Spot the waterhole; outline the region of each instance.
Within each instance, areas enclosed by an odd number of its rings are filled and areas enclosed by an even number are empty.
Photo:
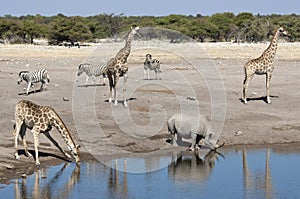
[[[82,162],[79,167],[74,163],[67,163],[39,170],[32,175],[26,178],[13,180],[11,184],[5,186],[0,190],[1,198],[78,198],[300,198],[300,174],[299,170],[300,166],[300,150],[287,150],[280,147],[276,149],[272,148],[252,149],[223,149],[219,153],[211,152],[204,157],[200,157],[191,152],[171,153],[147,157],[122,158],[108,161],[104,164],[97,162]]]

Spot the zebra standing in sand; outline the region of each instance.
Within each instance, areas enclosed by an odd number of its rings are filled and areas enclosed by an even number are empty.
[[[99,65],[95,66],[92,65],[87,63],[83,63],[85,64],[80,64],[78,68],[77,76],[79,76],[83,73],[87,74],[86,75],[86,86],[90,77],[93,77],[94,83],[95,85],[96,83],[95,77],[98,76],[102,76],[103,78],[103,84],[105,85],[106,80],[107,82],[107,78],[106,74],[107,70],[106,64],[103,63]]]
[[[33,84],[34,83],[42,82],[40,89],[41,90],[43,90],[44,88],[43,87],[45,83],[46,84],[50,82],[50,81],[48,73],[46,69],[40,69],[32,72],[26,71],[21,71],[19,74],[18,80],[18,84],[20,84],[23,80],[27,82],[27,88],[26,93],[28,96],[30,88],[30,87],[34,87]],[[45,84],[45,90],[46,89],[46,85]]]
[[[152,55],[150,54],[146,54],[146,60],[144,62],[144,79],[146,79],[146,73],[147,75],[147,79],[149,79],[149,72],[150,70],[154,70],[154,71],[156,75],[155,79],[157,79],[158,74],[159,75],[159,79],[161,79],[160,76],[161,71],[160,68],[160,64],[159,60],[155,59],[152,59]]]

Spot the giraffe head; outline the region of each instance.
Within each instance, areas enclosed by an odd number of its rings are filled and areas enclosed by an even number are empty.
[[[80,152],[79,148],[80,150],[80,145],[76,145],[74,149],[72,150],[72,154],[76,161],[76,163],[79,163],[80,161],[80,156],[79,158]]]
[[[19,73],[18,79],[17,83],[20,84],[23,80],[27,81],[23,78],[25,78],[24,75],[25,74],[29,73],[29,71],[22,71],[20,72]]]
[[[139,33],[139,26],[133,25],[131,28],[131,30],[128,36],[128,38],[133,38],[136,34],[138,37],[142,37],[141,36]]]
[[[290,37],[291,36],[286,30],[285,31],[283,27],[280,27],[277,31],[280,36],[285,36]]]

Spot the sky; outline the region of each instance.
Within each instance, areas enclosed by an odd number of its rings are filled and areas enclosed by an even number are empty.
[[[243,12],[250,12],[254,14],[260,14],[264,15],[273,14],[300,14],[300,0],[205,0],[126,0],[0,0],[0,16],[9,15],[15,16],[30,15],[34,15],[39,14],[45,16],[53,16],[60,13],[69,16],[92,16],[105,13],[118,15],[123,14],[126,16],[165,16],[171,14],[195,15],[199,14],[204,15],[211,15],[217,13],[228,12],[232,12],[236,14]]]

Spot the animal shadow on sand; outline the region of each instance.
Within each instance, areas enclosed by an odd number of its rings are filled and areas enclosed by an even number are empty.
[[[267,97],[266,96],[263,96],[259,97],[247,98],[247,101],[265,101],[263,102],[267,103]],[[279,96],[276,96],[270,95],[270,98],[279,98]],[[239,99],[243,104],[243,102],[242,98],[239,98]]]
[[[66,158],[67,157],[62,157],[52,153],[43,152],[39,151],[39,157],[53,157],[67,162],[71,162],[71,160]],[[26,156],[25,151],[26,150],[22,149],[20,150],[19,148],[18,153],[19,155],[23,155]],[[28,152],[34,157],[34,161],[35,159],[36,161],[35,152],[34,150],[28,150]]]
[[[190,147],[191,145],[191,143],[186,141],[180,140],[182,141],[177,140],[177,142],[178,146],[185,147]],[[172,145],[173,143],[172,138],[168,139],[167,138],[166,142]]]
[[[133,97],[126,99],[127,103],[128,101],[137,100],[137,98],[131,98]],[[118,100],[117,99],[118,103],[122,103],[123,105],[124,101],[125,100]],[[109,100],[105,100],[105,102],[109,102]],[[114,103],[114,99],[112,102]]]
[[[105,86],[107,85],[103,83],[101,84],[89,84],[85,85],[87,84],[82,85],[78,85],[78,87],[96,87],[101,86]]]
[[[40,93],[38,92],[46,91],[46,89],[36,89],[38,90],[33,90],[28,92],[28,95],[35,93]],[[17,94],[20,95],[27,95],[26,90],[25,92],[19,93]]]
[[[148,78],[150,79],[146,78],[143,78],[143,80],[147,80],[145,81],[149,80],[150,81],[157,80],[162,80],[158,78]]]

